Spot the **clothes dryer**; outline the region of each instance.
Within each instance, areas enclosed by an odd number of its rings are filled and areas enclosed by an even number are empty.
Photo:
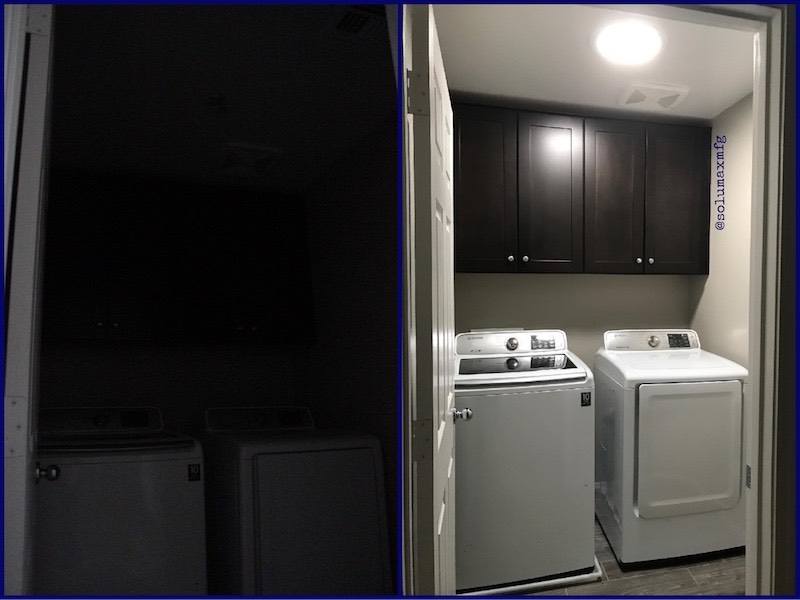
[[[296,407],[214,408],[207,412],[208,433],[201,437],[206,451],[209,566],[209,593],[230,595],[369,596],[392,594],[392,587],[381,448],[378,439],[367,434],[316,430],[308,410]]]
[[[749,372],[739,364],[701,349],[698,334],[692,330],[658,330],[618,330],[605,332],[604,347],[597,352],[594,363],[596,395],[596,514],[619,562],[625,564],[686,556],[740,547],[745,544],[745,515],[744,404]]]

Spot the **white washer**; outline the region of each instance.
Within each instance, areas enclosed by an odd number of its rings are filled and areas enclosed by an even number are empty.
[[[608,330],[594,361],[596,393],[596,513],[618,561],[624,564],[679,557],[741,547],[745,544],[744,392],[749,374],[744,367],[700,348],[699,336],[694,330]]]
[[[201,596],[207,593],[203,454],[199,443],[193,438],[163,432],[160,414],[155,408],[65,408],[40,410],[37,459],[46,474],[37,483],[35,507],[33,586],[34,594],[63,596],[124,595]]]
[[[594,557],[594,520],[593,501],[594,429],[593,380],[591,370],[567,348],[566,334],[559,330],[535,331],[518,329],[473,331],[456,336],[455,406],[465,416],[472,415],[468,422],[459,424],[456,433],[455,463],[456,491],[456,586],[459,593],[515,593],[546,586],[555,579],[563,579],[560,585],[597,579],[601,574]]]

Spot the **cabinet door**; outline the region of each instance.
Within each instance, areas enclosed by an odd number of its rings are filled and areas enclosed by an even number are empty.
[[[531,113],[519,113],[519,128],[518,252],[519,256],[518,270],[524,272],[581,272],[583,268],[583,123],[581,118]]]
[[[300,200],[265,194],[242,192],[214,199],[216,238],[213,248],[217,257],[209,257],[210,275],[216,289],[208,291],[220,307],[217,327],[222,338],[240,342],[307,343],[314,330],[309,261],[306,246],[306,228],[303,208]]]
[[[619,121],[587,119],[585,123],[585,271],[595,273],[643,273],[645,156],[645,124]]]
[[[645,273],[708,273],[710,145],[710,129],[706,128],[666,125],[647,125],[646,197],[645,206]]]
[[[455,233],[455,269],[462,272],[515,272],[517,268],[517,117],[515,111],[471,106],[455,106],[455,185],[454,189]]]
[[[102,185],[94,178],[54,172],[49,180],[45,236],[45,250],[42,307],[42,334],[45,339],[105,339],[109,326],[107,281],[111,248],[109,233],[106,222],[109,211]]]
[[[189,194],[178,186],[165,182],[129,180],[121,180],[113,201],[116,208],[114,227],[117,240],[113,269],[110,278],[110,293],[111,337],[128,340],[182,340],[190,329],[186,318],[188,309],[195,303],[202,303],[205,299],[191,297],[187,292],[187,278],[198,272],[192,250],[187,244],[188,223],[185,208]]]

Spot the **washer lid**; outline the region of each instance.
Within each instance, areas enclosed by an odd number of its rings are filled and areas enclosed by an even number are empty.
[[[626,387],[642,383],[669,382],[739,380],[746,381],[748,377],[747,369],[736,363],[720,356],[700,349],[643,351],[617,351],[600,349],[595,358],[595,368],[606,372],[614,379]]]
[[[556,353],[530,353],[523,355],[512,355],[457,356],[456,360],[455,389],[464,389],[481,386],[532,385],[562,382],[581,382],[592,376],[585,364],[571,351]]]

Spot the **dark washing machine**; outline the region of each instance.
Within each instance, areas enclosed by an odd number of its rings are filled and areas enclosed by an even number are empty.
[[[268,595],[380,595],[392,593],[383,472],[380,444],[375,437],[364,434],[315,430],[310,413],[301,407],[211,409],[207,413],[208,434],[202,438],[206,454],[209,593],[217,594]]]
[[[37,458],[42,475],[36,489],[34,544],[34,593],[48,595],[201,595],[206,593],[206,568],[203,454],[198,440],[163,432],[159,410],[152,408],[90,408],[82,409],[43,409],[39,416],[39,440]]]

